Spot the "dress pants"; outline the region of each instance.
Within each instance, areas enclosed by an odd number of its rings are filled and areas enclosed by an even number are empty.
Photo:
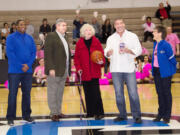
[[[164,78],[161,77],[160,74],[159,68],[153,67],[154,69],[154,78],[156,90],[158,97],[158,102],[159,106],[158,111],[158,115],[157,117],[161,118],[170,119],[171,115],[172,105],[172,101],[171,86],[171,82],[172,76]]]
[[[30,117],[31,111],[31,99],[30,94],[32,86],[32,73],[28,73],[16,74],[12,73],[14,74],[8,74],[9,91],[8,100],[8,105],[7,114],[6,116],[7,120],[14,120],[16,117],[16,104],[18,88],[20,83],[21,83],[22,97],[22,118],[25,119]]]
[[[95,115],[104,115],[104,112],[102,100],[100,90],[99,83],[99,79],[93,79],[89,81],[83,81],[83,83],[82,81],[85,95],[86,106],[87,112],[87,116],[92,117]]]
[[[61,113],[61,107],[63,96],[64,89],[65,85],[65,83],[67,76],[67,72],[63,75],[65,76],[59,77],[55,76],[57,77],[48,76],[47,79],[47,84],[48,82],[47,88],[48,104],[50,111],[50,116],[56,115],[60,115]]]

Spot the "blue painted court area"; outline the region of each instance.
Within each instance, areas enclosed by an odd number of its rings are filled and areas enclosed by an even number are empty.
[[[140,127],[142,131],[143,128],[151,128],[153,129],[155,127],[169,127],[169,125],[162,122],[152,122],[152,120],[143,120],[143,123],[141,124],[137,124],[131,119],[126,120],[128,121],[115,122],[111,119],[107,119],[103,120],[65,120],[58,122],[45,121],[41,122],[29,123],[22,123],[22,125],[10,127],[6,135],[58,135],[58,128],[72,128],[79,127],[79,131],[80,130],[82,126],[82,130],[84,127],[89,128],[95,128],[99,127],[103,128],[116,126],[123,127],[128,130],[131,128],[134,128],[138,130],[139,130]]]

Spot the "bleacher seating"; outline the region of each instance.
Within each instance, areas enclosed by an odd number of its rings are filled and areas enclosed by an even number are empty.
[[[106,16],[111,19],[111,24],[113,24],[114,19],[119,17],[124,19],[126,26],[127,29],[132,31],[138,35],[140,40],[144,39],[143,38],[143,31],[142,24],[145,22],[141,19],[143,15],[150,16],[152,17],[152,23],[153,21],[156,25],[160,25],[160,21],[154,17],[155,11],[156,11],[158,7],[148,7],[144,8],[130,8],[100,9],[82,9],[80,12],[80,16],[84,17],[85,21],[90,23],[93,16],[93,12],[96,11],[98,12],[98,20],[101,25],[103,23],[101,17],[104,14],[108,15]],[[73,23],[72,23],[76,15],[75,10],[46,10],[42,11],[0,11],[0,30],[3,26],[3,22],[8,22],[10,26],[10,24],[20,18],[29,18],[31,23],[32,24],[33,24],[35,28],[35,32],[34,37],[36,41],[38,39],[39,27],[41,25],[42,21],[43,18],[47,18],[50,25],[52,26],[57,18],[63,18],[67,21],[68,25],[68,32],[67,32],[70,38],[70,43],[72,43],[72,35]],[[151,53],[152,51],[152,43],[150,42],[145,42],[147,43],[143,43],[143,46],[147,48]],[[176,12],[180,11],[180,7],[172,7],[172,12]]]

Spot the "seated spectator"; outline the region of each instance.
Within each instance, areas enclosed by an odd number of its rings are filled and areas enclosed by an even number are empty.
[[[33,75],[34,78],[35,76],[37,84],[41,84],[43,87],[45,85],[47,76],[45,75],[44,68],[44,59],[40,59],[39,62],[40,65],[35,68]]]
[[[161,3],[159,3],[159,8],[156,12],[155,15],[156,18],[160,19],[160,20],[162,24],[162,26],[167,27],[167,26],[171,26],[172,24],[170,13],[171,9],[171,7],[168,2],[169,1],[166,1],[167,7],[164,7],[164,5],[161,1]]]
[[[179,49],[179,45],[180,41],[176,33],[172,33],[172,27],[168,27],[166,28],[167,32],[167,35],[165,40],[172,46],[173,51],[174,55],[180,55]]]
[[[144,58],[144,62],[142,64],[142,77],[141,78],[143,82],[151,82],[153,80],[152,71],[152,67],[150,62],[149,64],[149,60],[148,55],[145,55]]]
[[[142,63],[141,59],[137,59],[139,58],[135,59],[136,71],[136,79],[137,83],[141,83],[142,81]]]
[[[142,41],[141,42],[142,54],[141,53],[142,56],[147,55],[149,56],[150,53],[149,52],[144,46],[143,48]]]
[[[53,33],[56,29],[56,23],[52,25],[52,31]],[[57,19],[56,18],[56,20],[57,20]]]
[[[13,33],[16,32],[16,25],[14,21],[11,25],[10,32],[11,35]]]
[[[95,35],[101,42],[101,40],[100,36],[101,38],[100,33],[100,25],[95,17],[93,18],[92,19],[92,26],[94,27],[95,31]]]
[[[6,38],[4,36],[1,41],[2,49],[2,57],[3,59],[7,59],[6,50]]]
[[[34,31],[34,27],[31,23],[30,25],[30,20],[29,19],[25,19],[26,29],[26,33],[32,36],[33,38]]]
[[[53,24],[52,27],[52,31],[53,33],[56,29],[56,24]]]
[[[39,33],[45,34],[43,35],[46,37],[48,32],[51,32],[51,27],[48,23],[48,21],[45,17],[42,21],[42,25],[40,26]]]
[[[6,40],[6,38],[10,33],[10,29],[8,23],[5,22],[3,25],[4,26],[1,31],[1,38],[5,38]]]
[[[51,27],[48,23],[48,21],[45,17],[42,21],[42,25],[40,26],[39,33],[39,38],[40,40],[42,45],[44,45],[46,37],[49,32],[51,32]]]
[[[148,55],[145,55],[144,57],[144,61],[143,63],[141,59],[137,59],[136,70],[136,79],[138,83],[149,82],[151,82],[153,80],[152,73],[151,74],[152,69],[151,64],[150,65]]]
[[[110,19],[106,19],[103,25],[102,26],[102,43],[106,43],[107,38],[111,35],[112,31],[112,27],[110,23]]]
[[[70,75],[67,79],[67,82],[73,83],[78,82],[78,77],[76,71],[76,69],[74,64],[74,60],[72,57],[71,62],[71,77]]]
[[[44,34],[40,33],[39,36],[40,45],[43,46],[44,46],[45,42],[46,35],[45,37]]]
[[[75,29],[73,29],[73,44],[76,44],[77,38],[80,38],[80,28],[87,22],[84,22],[84,18],[83,17],[79,17],[79,16],[78,14],[73,22],[74,26],[75,24]]]
[[[3,54],[2,45],[0,42],[0,60],[4,59],[3,58]]]
[[[38,60],[44,58],[44,50],[42,50],[42,46],[39,44],[37,44],[36,47],[37,48],[36,55],[36,59]]]
[[[142,26],[144,29],[144,42],[146,42],[150,36],[151,40],[150,41],[154,40],[153,39],[153,34],[152,34],[154,27],[155,29],[155,24],[151,22],[151,17],[147,17],[146,20],[146,24],[145,22]]]

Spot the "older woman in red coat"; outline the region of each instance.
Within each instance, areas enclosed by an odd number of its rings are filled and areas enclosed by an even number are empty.
[[[77,43],[76,46],[74,60],[76,69],[79,75],[80,73],[82,77],[82,82],[84,90],[86,103],[87,113],[87,117],[95,117],[96,120],[102,119],[104,114],[103,106],[102,102],[101,93],[100,95],[99,79],[101,76],[101,68],[104,64],[105,60],[104,58],[99,60],[95,63],[91,61],[90,56],[93,51],[97,50],[102,52],[102,54],[104,54],[102,46],[99,40],[94,36],[95,32],[94,28],[89,24],[84,24],[81,29],[80,31],[81,37]]]

